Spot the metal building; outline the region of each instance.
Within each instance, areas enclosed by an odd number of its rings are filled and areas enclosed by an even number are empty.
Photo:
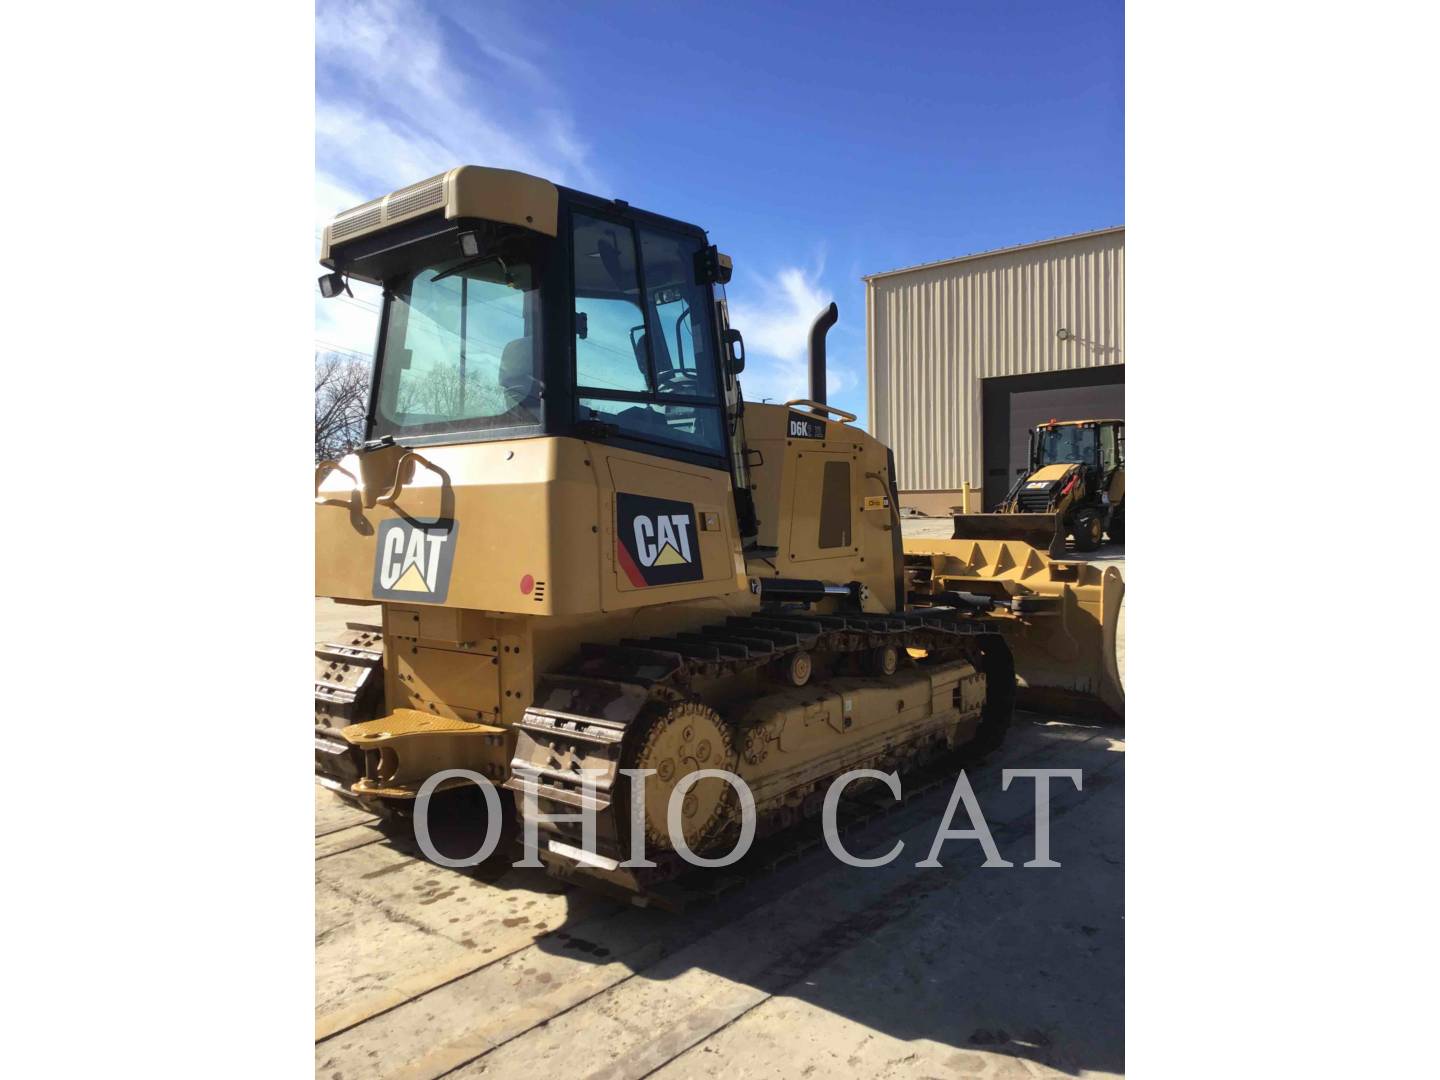
[[[1124,416],[1124,227],[1120,226],[866,276],[869,417],[872,433],[894,449],[902,504],[941,516],[960,503],[966,484],[982,493],[984,510],[1000,502],[1025,458],[1028,429],[1042,420]]]

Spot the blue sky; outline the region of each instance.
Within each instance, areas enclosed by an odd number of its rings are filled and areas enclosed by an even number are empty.
[[[736,263],[729,294],[733,323],[745,334],[749,364],[744,381],[750,399],[806,396],[805,335],[813,316],[833,298],[842,316],[830,339],[832,402],[865,416],[864,274],[1124,222],[1123,5],[1117,2],[980,2],[877,4],[418,2],[320,0],[317,9],[317,219],[463,162],[513,168],[700,224]],[[317,340],[368,354],[373,347],[373,295],[362,292],[357,303],[317,305]]]

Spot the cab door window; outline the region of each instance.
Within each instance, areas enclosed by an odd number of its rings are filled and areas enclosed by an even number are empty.
[[[697,239],[648,229],[640,229],[645,284],[655,333],[650,343],[658,394],[712,399],[716,398],[716,361],[712,341],[708,292],[695,281],[695,257],[702,246]]]
[[[583,388],[648,393],[651,389],[648,360],[635,347],[645,328],[632,230],[628,226],[576,214],[575,219],[575,242],[576,328],[575,353],[577,385]]]
[[[1117,467],[1119,460],[1116,439],[1116,427],[1109,425],[1100,427],[1100,460],[1102,473],[1107,475]]]
[[[647,441],[673,444],[714,454],[724,454],[726,433],[717,394],[716,357],[707,290],[694,281],[694,255],[702,245],[695,239],[576,212],[573,216],[575,323],[576,420],[612,424],[623,434]]]

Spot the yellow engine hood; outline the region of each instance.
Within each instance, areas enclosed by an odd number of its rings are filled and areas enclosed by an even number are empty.
[[[1056,463],[1043,466],[1032,473],[1027,479],[1027,483],[1040,481],[1047,482],[1053,482],[1065,476],[1068,471],[1075,467],[1075,463]]]

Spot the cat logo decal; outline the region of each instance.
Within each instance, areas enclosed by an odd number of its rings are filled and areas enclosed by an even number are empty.
[[[377,534],[375,568],[372,592],[376,598],[441,603],[446,599],[458,526],[454,521],[415,523],[402,519],[393,519],[380,523]]]
[[[616,492],[616,557],[620,569],[633,586],[645,587],[703,580],[703,571],[699,550],[694,505],[689,503]]]

